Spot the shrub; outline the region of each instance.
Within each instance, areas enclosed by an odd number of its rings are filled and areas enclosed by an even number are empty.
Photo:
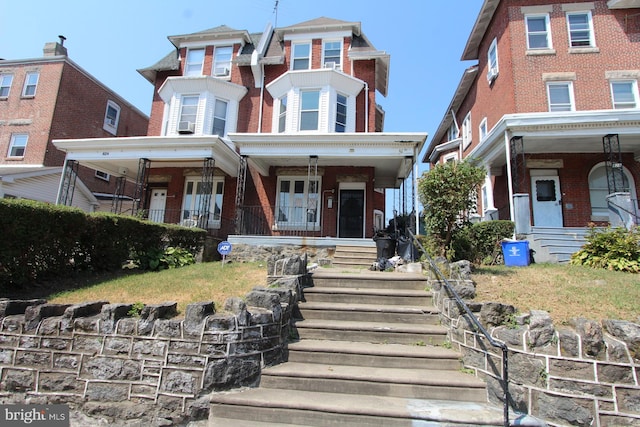
[[[512,237],[514,229],[514,222],[506,220],[493,220],[491,221],[485,221],[469,225],[457,231],[454,235],[449,252],[451,260],[455,261],[462,260],[468,260],[475,263],[490,264],[494,263],[495,255],[501,251],[501,241],[506,238]]]
[[[580,250],[572,255],[570,263],[576,265],[580,265],[611,270],[640,273],[640,232],[637,227],[630,230],[622,228],[613,228],[598,229],[592,226],[586,238],[587,242]]]

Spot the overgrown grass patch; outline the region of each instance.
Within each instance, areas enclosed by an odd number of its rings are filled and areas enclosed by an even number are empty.
[[[255,286],[266,286],[267,270],[265,263],[239,263],[223,264],[219,262],[192,264],[179,268],[139,274],[128,274],[113,278],[106,277],[103,281],[99,280],[83,288],[59,292],[45,297],[52,303],[77,303],[102,300],[112,303],[131,303],[140,302],[146,304],[152,304],[170,301],[178,302],[178,312],[183,314],[187,304],[203,301],[214,301],[218,311],[222,310],[224,302],[228,297],[242,297]]]
[[[472,278],[477,284],[477,293],[476,300],[484,302],[495,301],[513,305],[522,312],[533,310],[544,310],[549,312],[555,324],[567,323],[571,318],[582,317],[594,320],[617,319],[638,322],[640,315],[638,304],[640,300],[640,275],[636,274],[564,264],[533,264],[525,267],[487,266],[476,267]]]

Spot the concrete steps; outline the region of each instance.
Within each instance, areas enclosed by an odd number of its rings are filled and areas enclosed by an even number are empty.
[[[370,245],[364,246],[337,245],[335,253],[332,262],[333,266],[337,268],[341,267],[354,268],[368,268],[377,260],[377,249],[373,240],[372,240]]]
[[[532,227],[532,233],[526,236],[530,243],[529,247],[535,251],[534,258],[536,262],[567,263],[570,259],[571,255],[579,250],[586,242],[585,238],[588,232],[588,228],[574,228]]]
[[[440,426],[503,425],[502,409],[487,405],[486,384],[479,378],[461,371],[460,354],[443,346],[448,331],[440,325],[423,275],[364,271],[345,271],[333,268],[316,270],[313,274],[313,287],[304,289],[304,301],[299,304],[302,319],[295,323],[300,339],[288,345],[288,362],[263,369],[259,388],[211,394],[210,426],[245,426],[249,427],[290,426],[416,426]]]

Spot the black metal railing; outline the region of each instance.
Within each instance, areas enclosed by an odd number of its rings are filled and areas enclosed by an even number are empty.
[[[238,234],[244,235],[267,236],[314,236],[321,230],[320,212],[302,207],[275,206],[271,206],[266,209],[262,206],[246,206],[238,208],[242,210],[242,221],[237,230]]]
[[[474,324],[476,331],[479,331],[493,347],[502,349],[502,375],[503,397],[503,410],[504,426],[509,427],[509,404],[508,373],[508,347],[503,343],[496,341],[482,325],[479,320],[472,312],[464,301],[455,290],[433,260],[428,254],[426,250],[410,229],[406,228],[405,232],[412,240],[414,244],[429,263],[430,267],[436,275],[438,279],[445,287],[448,293],[452,295],[457,303],[464,311],[470,321]]]

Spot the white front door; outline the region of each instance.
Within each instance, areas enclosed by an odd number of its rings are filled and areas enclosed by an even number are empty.
[[[535,226],[558,227],[563,227],[563,222],[562,203],[559,176],[532,176],[532,195],[533,217],[533,223]]]
[[[157,222],[161,223],[164,222],[164,217],[166,205],[167,191],[166,189],[152,189],[151,192],[152,193],[150,201],[148,219],[153,222]]]

